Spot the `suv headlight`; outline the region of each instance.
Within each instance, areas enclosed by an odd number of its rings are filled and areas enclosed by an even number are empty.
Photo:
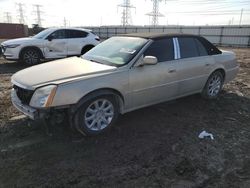
[[[6,48],[15,48],[21,45],[19,44],[13,44],[4,46]]]
[[[36,89],[36,90],[33,95],[30,102],[30,106],[35,107],[40,107],[38,108],[44,107],[48,107],[52,104],[54,96],[55,96],[57,87],[56,85],[49,85]]]

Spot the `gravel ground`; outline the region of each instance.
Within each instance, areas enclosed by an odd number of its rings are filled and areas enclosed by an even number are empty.
[[[121,116],[116,126],[103,135],[97,137],[85,138],[80,142],[73,142],[66,123],[54,127],[54,135],[50,137],[46,135],[44,125],[40,122],[31,122],[14,109],[10,100],[10,78],[12,74],[26,67],[14,62],[8,62],[0,58],[0,187],[168,187],[177,188],[200,187],[213,188],[250,187],[250,75],[250,49],[229,49],[235,52],[241,67],[237,78],[229,84],[225,85],[223,91],[218,99],[213,101],[202,100],[199,94],[135,111]],[[215,140],[198,138],[199,133],[204,130],[211,132],[214,136]]]

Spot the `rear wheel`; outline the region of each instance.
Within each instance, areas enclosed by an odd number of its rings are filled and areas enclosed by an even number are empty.
[[[118,117],[119,111],[118,103],[116,99],[116,98],[111,95],[108,95],[104,96],[99,96],[89,100],[86,102],[81,106],[80,107],[76,113],[75,120],[75,126],[78,131],[84,135],[91,136],[95,135],[100,134],[107,130],[114,124]]]
[[[21,55],[21,59],[25,64],[30,65],[35,65],[40,63],[41,58],[39,53],[38,50],[31,48],[24,50]]]
[[[222,73],[219,71],[215,71],[217,72],[212,73],[208,79],[206,84],[202,92],[202,96],[207,99],[212,99],[217,98],[223,86],[224,79]]]

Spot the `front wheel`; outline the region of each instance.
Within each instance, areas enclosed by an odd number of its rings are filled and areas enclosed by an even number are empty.
[[[81,106],[80,107],[76,113],[75,120],[75,126],[78,131],[84,135],[91,136],[95,135],[100,134],[107,130],[114,124],[118,117],[119,112],[118,103],[115,97],[108,95],[106,96],[102,96],[96,97],[87,101]]]
[[[29,48],[31,49],[27,49],[24,51],[23,52],[21,56],[21,59],[25,64],[30,65],[35,65],[40,63],[40,56],[39,52],[35,49]]]
[[[212,73],[208,79],[206,84],[202,92],[202,96],[207,99],[212,99],[217,98],[223,86],[224,79],[222,73],[219,71],[215,71],[217,72]]]

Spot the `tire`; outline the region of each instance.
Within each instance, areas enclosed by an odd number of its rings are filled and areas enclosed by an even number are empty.
[[[86,46],[84,47],[83,47],[81,51],[81,55],[85,54],[87,52],[95,46]]]
[[[214,71],[209,77],[204,88],[203,89],[202,93],[201,93],[203,98],[208,99],[213,99],[217,98],[223,86],[224,80],[223,74],[219,71]]]
[[[103,96],[98,96],[91,99],[82,104],[78,109],[75,115],[74,124],[75,128],[82,134],[85,136],[93,136],[98,135],[108,130],[116,121],[118,117],[119,113],[119,108],[118,101],[115,96],[109,95],[101,95]]]
[[[21,57],[22,62],[23,62],[28,65],[35,65],[40,63],[41,61],[41,57],[39,52],[38,51],[38,50],[31,48],[27,49],[26,49],[22,52]]]

